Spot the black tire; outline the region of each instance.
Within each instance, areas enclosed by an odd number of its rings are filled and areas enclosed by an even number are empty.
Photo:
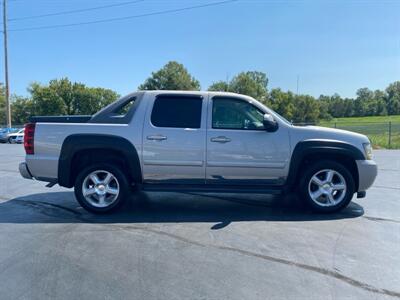
[[[350,202],[355,192],[355,186],[354,179],[352,175],[348,169],[343,165],[334,161],[328,160],[324,160],[312,164],[307,167],[304,174],[301,175],[302,177],[299,184],[298,189],[302,198],[306,205],[316,212],[323,213],[331,213],[339,211],[347,206]],[[346,191],[343,192],[344,196],[339,202],[334,205],[328,206],[324,206],[317,203],[319,201],[314,201],[310,195],[309,190],[309,185],[311,180],[314,175],[327,169],[335,171],[341,175],[345,182],[346,187]],[[340,194],[338,194],[338,199],[340,199]],[[338,175],[334,175],[339,179]],[[322,196],[324,200],[325,196]],[[317,198],[318,200],[322,198]]]
[[[85,168],[80,172],[76,178],[74,186],[75,197],[81,206],[88,211],[92,213],[99,214],[104,214],[109,213],[118,209],[126,200],[129,194],[129,184],[127,179],[124,173],[116,166],[111,164],[103,163],[96,163]],[[105,207],[97,207],[91,204],[85,197],[83,193],[83,185],[86,178],[88,176],[92,173],[100,170],[109,172],[115,177],[118,185],[119,191],[118,195],[114,201],[109,205]]]
[[[8,139],[8,143],[11,144],[12,144],[12,138],[10,136]]]

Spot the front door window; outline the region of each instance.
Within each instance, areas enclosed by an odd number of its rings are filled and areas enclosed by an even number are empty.
[[[217,129],[256,130],[264,130],[263,121],[263,117],[264,113],[256,107],[250,103],[245,101],[233,99],[223,99],[213,98],[212,121],[212,128]]]

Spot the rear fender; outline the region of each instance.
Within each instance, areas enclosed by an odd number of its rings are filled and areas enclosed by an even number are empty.
[[[73,162],[74,157],[82,151],[93,151],[94,153],[98,150],[111,150],[119,153],[126,164],[129,175],[135,183],[142,183],[142,176],[139,158],[137,151],[133,144],[125,138],[111,135],[99,134],[74,134],[69,136],[64,140],[60,154],[58,165],[58,185],[70,188],[74,185],[74,178],[72,178]]]

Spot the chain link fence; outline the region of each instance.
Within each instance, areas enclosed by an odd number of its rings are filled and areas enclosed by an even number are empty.
[[[372,143],[374,148],[400,149],[400,122],[357,122],[345,121],[341,122],[339,121],[337,122],[323,122],[319,124],[301,123],[295,125],[316,125],[346,130],[355,132],[363,134],[368,136]]]

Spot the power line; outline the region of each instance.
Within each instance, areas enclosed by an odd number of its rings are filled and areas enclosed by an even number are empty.
[[[15,21],[31,19],[43,18],[47,17],[63,15],[72,14],[90,11],[96,10],[100,10],[102,9],[115,7],[124,6],[136,3],[146,1],[144,0],[137,0],[133,1],[129,1],[120,3],[117,3],[106,5],[94,7],[89,8],[64,11],[53,13],[29,16],[14,18],[8,19],[8,21]]]
[[[19,31],[28,31],[50,29],[79,26],[82,25],[88,25],[93,24],[113,22],[145,17],[157,15],[162,15],[191,10],[207,7],[216,6],[225,4],[240,1],[238,0],[225,0],[227,1],[222,1],[211,3],[199,5],[190,6],[182,8],[172,9],[153,12],[141,14],[122,17],[104,19],[92,21],[74,23],[54,25],[50,25],[34,27],[11,29],[7,30],[10,31],[16,32]]]

